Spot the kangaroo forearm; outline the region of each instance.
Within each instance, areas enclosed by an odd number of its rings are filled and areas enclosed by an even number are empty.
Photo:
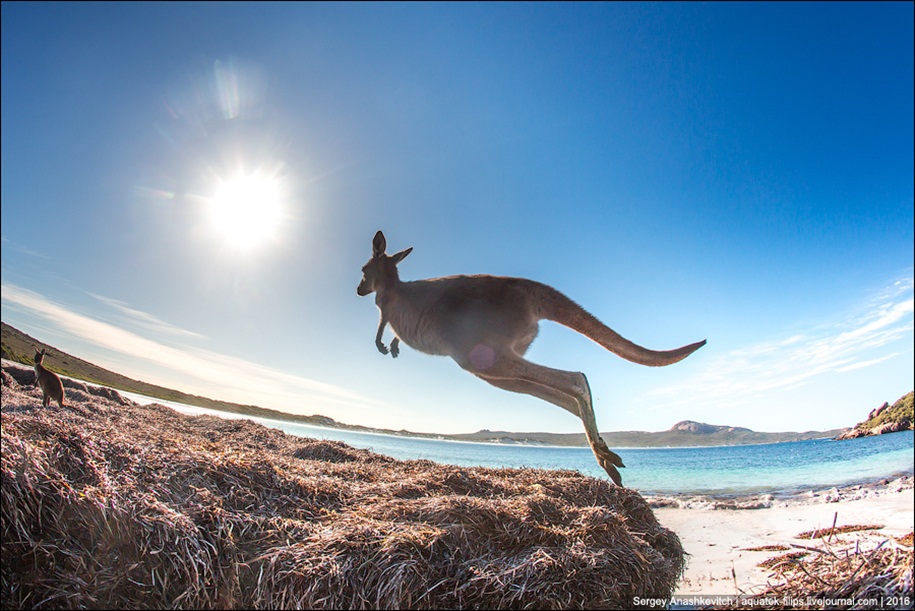
[[[384,344],[382,340],[383,333],[385,328],[387,324],[387,321],[383,315],[381,317],[376,335],[375,342],[377,349],[383,354],[388,354],[388,349]]]

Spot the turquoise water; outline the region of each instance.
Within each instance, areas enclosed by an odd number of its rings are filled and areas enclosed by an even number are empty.
[[[782,493],[830,487],[873,480],[913,471],[913,433],[905,432],[838,442],[828,439],[746,446],[614,449],[628,466],[621,471],[625,485],[646,494],[664,494],[738,495],[760,493]],[[598,466],[590,448],[511,445],[446,441],[360,433],[284,423],[279,427],[291,434],[344,441],[350,445],[403,459],[423,458],[442,463],[467,466],[508,467],[533,467],[553,469],[572,469],[600,478],[607,478],[606,473]]]
[[[825,439],[757,445],[681,448],[614,448],[628,467],[621,470],[624,484],[645,494],[670,495],[709,495],[780,494],[866,482],[913,472],[913,431],[841,441]],[[463,466],[507,467],[532,467],[552,469],[571,469],[600,478],[608,477],[598,466],[590,449],[549,446],[515,445],[449,441],[355,432],[265,419],[251,418],[262,424],[299,436],[343,441],[355,447],[368,449],[400,459],[426,459],[441,463]],[[186,413],[208,413],[222,416],[226,413],[174,404],[168,404]]]

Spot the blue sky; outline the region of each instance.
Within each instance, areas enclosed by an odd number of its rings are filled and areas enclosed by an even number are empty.
[[[386,232],[390,251],[415,247],[400,267],[404,280],[472,272],[527,277],[554,285],[626,337],[649,348],[668,349],[706,338],[709,344],[681,363],[658,370],[627,363],[566,328],[545,322],[528,356],[534,362],[588,374],[601,430],[663,430],[684,418],[769,431],[821,429],[852,425],[883,401],[892,401],[913,388],[913,12],[912,3],[630,4],[280,4],[156,3],[50,4],[2,3],[2,319],[43,341],[126,375],[202,395],[373,426],[436,432],[491,430],[579,432],[581,423],[558,407],[489,387],[447,360],[404,349],[397,361],[379,354],[373,343],[378,310],[355,292],[376,229]],[[251,185],[260,207],[227,230],[222,191],[243,192]]]

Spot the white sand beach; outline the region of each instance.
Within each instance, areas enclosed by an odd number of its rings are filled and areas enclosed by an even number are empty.
[[[883,484],[858,486],[808,493],[782,500],[764,499],[761,504],[770,506],[754,509],[717,508],[701,501],[683,503],[684,507],[662,507],[654,510],[660,523],[677,533],[689,558],[686,572],[677,589],[677,596],[698,595],[710,596],[759,593],[774,576],[771,570],[757,566],[761,561],[793,551],[805,551],[798,546],[823,547],[823,539],[805,540],[796,537],[803,532],[826,528],[854,525],[882,525],[880,529],[834,535],[829,542],[830,549],[854,548],[871,549],[881,544],[899,545],[894,539],[912,532],[915,519],[915,500],[912,477],[905,477]],[[752,548],[779,545],[789,549],[780,551],[748,551]]]

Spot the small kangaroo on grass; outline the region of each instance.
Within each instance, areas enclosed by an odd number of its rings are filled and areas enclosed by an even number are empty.
[[[34,360],[35,366],[36,381],[42,392],[43,407],[48,407],[52,399],[57,402],[60,407],[63,407],[64,391],[62,383],[59,377],[54,373],[43,366],[43,361],[46,349],[39,351],[36,349]]]
[[[583,373],[553,369],[529,362],[522,357],[538,334],[538,320],[552,320],[583,334],[610,351],[630,361],[647,366],[664,366],[680,361],[705,344],[705,340],[670,351],[652,351],[626,340],[570,299],[552,287],[527,279],[481,275],[444,277],[404,282],[400,280],[396,266],[412,251],[412,247],[390,256],[386,254],[386,237],[378,230],[372,242],[372,257],[362,270],[364,275],[357,289],[359,297],[374,293],[381,316],[374,344],[383,355],[390,351],[381,340],[385,327],[389,323],[396,334],[389,347],[392,357],[398,357],[400,341],[423,353],[449,356],[470,373],[499,388],[531,395],[561,407],[582,420],[587,438],[599,464],[617,485],[622,485],[618,467],[624,467],[620,457],[610,450],[598,432],[588,380]]]

